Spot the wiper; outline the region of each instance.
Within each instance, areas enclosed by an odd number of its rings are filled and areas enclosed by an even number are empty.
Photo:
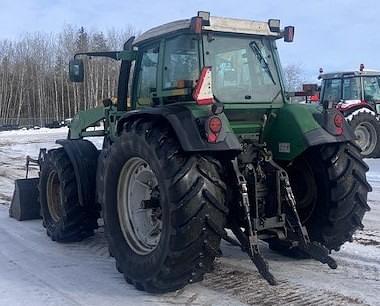
[[[260,64],[262,65],[264,69],[267,73],[271,79],[274,84],[275,86],[276,84],[276,83],[273,75],[271,71],[268,63],[264,57],[259,47],[258,46],[256,41],[252,41],[249,45],[253,51]]]

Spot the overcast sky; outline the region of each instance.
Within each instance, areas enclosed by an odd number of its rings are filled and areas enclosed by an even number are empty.
[[[59,32],[65,23],[86,27],[90,29],[106,30],[111,28],[122,29],[132,24],[138,32],[163,23],[178,19],[187,18],[195,15],[198,10],[209,10],[212,15],[260,20],[266,20],[270,18],[281,18],[282,26],[289,25],[296,25],[296,35],[294,44],[279,43],[282,60],[283,64],[294,64],[301,65],[311,79],[318,74],[319,67],[323,66],[326,71],[357,68],[363,62],[367,67],[380,69],[379,55],[380,47],[379,19],[380,9],[380,0],[248,0],[210,0],[206,1],[194,0],[189,1],[149,0],[44,0],[0,0],[0,39],[16,39],[26,32],[42,31],[47,32]]]

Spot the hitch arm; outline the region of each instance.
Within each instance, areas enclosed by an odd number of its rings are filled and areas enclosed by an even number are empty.
[[[296,202],[290,183],[287,173],[283,170],[280,170],[280,176],[282,181],[284,185],[284,189],[286,201],[289,205],[291,213],[288,219],[295,230],[297,237],[299,241],[298,248],[311,257],[316,260],[324,264],[326,264],[332,269],[336,269],[337,265],[336,261],[329,255],[329,251],[326,247],[319,243],[314,241],[311,243],[306,227],[302,225],[296,207]]]
[[[277,282],[275,278],[269,270],[269,265],[265,260],[260,252],[258,245],[258,239],[257,230],[253,228],[250,211],[250,203],[249,199],[247,186],[247,182],[244,176],[240,171],[238,167],[237,159],[236,158],[233,162],[233,167],[236,174],[241,194],[241,201],[247,221],[248,227],[248,240],[246,237],[247,235],[241,231],[239,227],[235,225],[233,230],[236,236],[240,242],[242,246],[243,250],[247,251],[248,254],[252,261],[255,265],[262,276],[270,285],[277,285]]]

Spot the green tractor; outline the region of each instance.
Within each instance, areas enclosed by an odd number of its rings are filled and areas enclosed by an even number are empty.
[[[68,139],[56,141],[63,147],[40,153],[39,196],[44,226],[52,240],[60,242],[79,241],[93,234],[98,225],[98,218],[103,217],[106,238],[117,268],[135,288],[152,292],[166,292],[176,290],[190,283],[202,280],[205,273],[211,270],[223,239],[239,246],[247,253],[263,277],[272,285],[276,281],[260,251],[261,241],[268,243],[270,248],[289,255],[301,255],[318,260],[333,269],[337,266],[329,251],[339,249],[362,225],[363,216],[368,209],[367,194],[371,189],[366,179],[367,166],[363,161],[355,141],[355,136],[339,111],[314,105],[289,104],[285,91],[276,40],[293,41],[294,27],[280,28],[280,21],[272,19],[266,22],[214,17],[206,12],[199,12],[197,16],[156,27],[126,42],[122,51],[108,52],[89,52],[77,54],[70,63],[71,81],[82,82],[85,74],[83,56],[106,57],[121,61],[117,101],[104,100],[101,107],[78,113],[71,121]],[[85,138],[91,136],[105,137],[101,152]],[[105,129],[87,129],[101,121]]]

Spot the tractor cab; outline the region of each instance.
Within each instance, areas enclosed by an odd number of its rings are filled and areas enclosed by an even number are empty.
[[[343,113],[346,119],[353,129],[355,133],[357,143],[361,149],[363,157],[380,157],[380,142],[377,137],[380,133],[379,115],[380,111],[380,71],[370,70],[365,70],[363,63],[358,71],[354,71],[331,73],[323,73],[322,69],[319,77],[322,81],[320,103],[327,108],[335,108]]]
[[[322,74],[318,77],[322,80],[321,95],[321,103],[325,105],[336,105],[337,108],[345,112],[355,109],[359,106],[365,106],[371,109],[378,114],[380,110],[380,71],[370,70],[364,69],[364,65],[360,65],[360,70],[354,71]]]
[[[282,82],[279,68],[280,64],[275,41],[282,38],[289,42],[293,41],[294,27],[288,27],[280,29],[280,20],[270,20],[266,22],[262,22],[210,16],[209,13],[201,12],[197,16],[190,19],[177,21],[154,28],[144,33],[134,42],[134,46],[139,49],[139,56],[137,60],[138,71],[134,74],[134,92],[133,103],[137,108],[144,105],[165,104],[181,101],[191,101],[194,89],[204,67],[210,67],[212,78],[212,92],[215,99],[225,104],[250,103],[279,103],[283,102]]]

